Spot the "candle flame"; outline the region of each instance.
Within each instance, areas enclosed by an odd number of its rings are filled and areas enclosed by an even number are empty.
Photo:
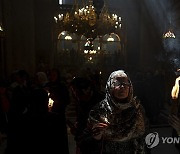
[[[48,107],[52,107],[54,102],[50,97],[49,100]]]
[[[48,104],[48,108],[52,108],[54,101],[53,99],[49,98]],[[48,96],[50,96],[50,93],[48,93]]]
[[[172,99],[177,99],[178,98],[179,90],[179,86],[180,76],[176,78],[175,83],[175,84],[172,89],[171,93]]]

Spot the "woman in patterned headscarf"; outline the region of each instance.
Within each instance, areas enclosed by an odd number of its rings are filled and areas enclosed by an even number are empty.
[[[127,154],[136,153],[140,154],[141,153],[145,153],[144,147],[145,123],[145,115],[144,110],[142,106],[138,100],[133,95],[133,87],[130,79],[128,75],[122,70],[118,70],[111,73],[108,79],[106,86],[106,95],[105,99],[95,106],[90,112],[88,122],[88,128],[81,143],[82,153],[91,154],[121,154],[119,153]],[[90,131],[90,135],[88,135]]]

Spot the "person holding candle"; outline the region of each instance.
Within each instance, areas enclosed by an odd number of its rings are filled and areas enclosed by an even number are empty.
[[[46,84],[45,89],[50,93],[49,96],[54,102],[51,108],[51,112],[54,112],[60,114],[61,117],[64,117],[64,124],[65,122],[65,115],[66,107],[69,105],[70,101],[70,96],[68,88],[65,84],[63,80],[59,70],[54,68],[55,69],[51,69],[49,73],[49,82]]]
[[[122,70],[118,70],[111,73],[107,81],[106,88],[106,95],[103,101],[97,104],[90,112],[88,120],[87,128],[84,132],[84,136],[82,137],[81,144],[82,154],[115,154],[124,153],[122,154],[129,153],[145,153],[145,146],[144,137],[148,127],[144,109],[137,98],[133,96],[133,87],[131,81],[129,77],[126,72]]]
[[[6,154],[12,154],[16,153],[21,154],[44,153],[55,154],[59,153],[60,154],[69,154],[68,138],[67,137],[65,123],[63,123],[63,117],[60,117],[57,113],[51,112],[48,111],[48,93],[42,88],[38,88],[31,91],[31,102],[28,111],[22,116],[18,120],[15,126],[11,127],[13,125],[9,125],[8,132],[7,146],[6,150]]]
[[[173,137],[180,137],[180,105],[177,110],[177,113],[176,114],[172,113],[171,112],[171,116],[170,114],[168,121],[169,119],[169,124],[171,125],[173,129],[172,134]],[[177,144],[176,142],[175,146],[180,153],[180,144]],[[178,101],[179,101],[179,99],[175,100]]]
[[[172,135],[174,137],[180,137],[180,112],[177,116],[175,115],[170,115],[169,118],[169,123],[172,127],[173,128]],[[180,153],[180,144],[177,144],[176,142],[175,146]]]
[[[172,134],[173,137],[180,137],[180,104],[179,106],[180,101],[179,96],[180,96],[179,92],[179,88],[180,76],[178,77],[177,77],[175,81],[175,85],[173,87],[171,93],[172,101],[173,105],[172,103],[171,113],[168,120],[169,120],[169,124],[171,125],[173,129]],[[180,144],[175,144],[175,146],[180,153]],[[177,70],[177,73],[180,73],[180,70]]]
[[[178,136],[180,136],[180,113],[177,117],[176,115],[171,115],[170,117],[170,121],[169,122],[171,126],[175,129]]]

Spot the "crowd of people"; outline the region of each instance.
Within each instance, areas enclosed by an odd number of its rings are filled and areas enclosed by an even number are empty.
[[[1,133],[6,135],[7,140],[7,144],[5,152],[6,154],[17,153],[32,153],[36,152],[41,153],[58,153],[67,154],[69,153],[68,144],[68,139],[66,121],[65,113],[66,107],[70,102],[70,98],[68,89],[63,81],[62,81],[58,70],[52,68],[48,73],[42,72],[37,72],[31,80],[29,74],[24,70],[19,70],[13,73],[11,82],[5,86],[1,85],[1,115]],[[50,97],[54,102],[50,113],[48,107],[49,99]]]
[[[122,70],[118,70],[111,72],[104,87],[101,84],[101,76],[96,72],[88,76],[86,75],[81,75],[66,79],[62,77],[58,69],[52,69],[47,72],[38,72],[32,77],[24,70],[19,70],[13,73],[10,80],[0,82],[0,145],[5,139],[7,142],[5,154],[19,153],[21,154],[39,152],[69,154],[68,139],[68,135],[67,128],[70,127],[70,132],[74,137],[76,144],[76,154],[102,154],[137,153],[141,154],[150,152],[146,147],[144,139],[148,132],[150,126],[157,117],[160,109],[163,108],[162,102],[164,93],[157,94],[159,90],[156,87],[162,88],[161,78],[156,74],[154,80],[147,80],[147,85],[142,78],[141,74],[137,74],[131,78],[129,73]],[[169,123],[174,129],[173,134],[180,135],[180,122],[179,115],[171,115],[169,118]],[[66,117],[66,110],[68,105],[72,103],[72,99],[75,103],[76,123],[69,121]],[[144,93],[151,86],[151,93],[155,91],[157,95],[148,99]],[[152,115],[148,109],[151,105],[155,108]],[[53,100],[53,104],[49,111],[49,99]],[[153,99],[156,104],[150,105]],[[158,110],[155,106],[158,105]],[[153,89],[151,83],[153,83]]]

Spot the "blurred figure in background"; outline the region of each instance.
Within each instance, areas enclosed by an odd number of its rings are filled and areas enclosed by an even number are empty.
[[[178,76],[175,81],[175,84],[172,89],[171,94],[171,96],[172,100],[171,98],[172,103],[171,110],[171,114],[169,116],[169,123],[172,127],[173,129],[172,136],[175,137],[180,137],[180,95],[179,91],[180,81],[180,69],[178,69],[176,73],[177,77]],[[180,153],[180,143],[176,143],[175,146],[178,150]]]
[[[180,111],[179,109],[178,115],[170,115],[169,118],[169,123],[172,127],[173,129],[172,136],[175,137],[180,137]],[[180,142],[178,145],[176,142],[175,146],[180,153]]]
[[[58,113],[49,112],[48,109],[48,93],[42,88],[38,88],[40,89],[34,89],[31,94],[31,101],[28,112],[27,112],[22,116],[18,119],[17,124],[15,127],[10,127],[9,130],[8,142],[6,154],[11,154],[16,153],[21,154],[44,153],[48,153],[55,154],[59,153],[64,154],[69,154],[68,144],[68,140],[66,132],[66,127],[65,126],[64,119],[57,114]]]
[[[29,103],[30,97],[30,87],[28,83],[29,83],[29,74],[24,70],[18,70],[18,71],[14,73],[14,80],[11,84],[9,88],[9,98],[10,102],[9,115],[10,120],[14,121],[17,117],[18,118],[26,112],[27,112],[27,109],[30,102]]]
[[[104,98],[105,94],[100,91],[97,91],[96,87],[95,89],[92,82],[88,79],[84,77],[75,77],[71,83],[71,89],[76,102],[75,101],[76,115],[76,123],[74,127],[70,126],[72,128],[71,131],[75,137],[75,140],[77,144],[77,149],[76,153],[79,154],[81,150],[79,146],[79,142],[81,139],[81,137],[85,128],[86,128],[88,116],[89,116],[89,112],[92,108],[93,107]]]
[[[3,80],[1,81],[0,82],[0,146],[1,152],[4,152],[6,148],[7,137],[8,125],[8,119],[7,115],[9,111],[9,107],[10,105],[8,97],[7,88],[8,90],[9,83]]]
[[[67,105],[70,103],[70,97],[68,88],[62,79],[60,75],[60,74],[59,70],[55,69],[51,69],[53,70],[50,70],[49,75],[49,81],[46,85],[46,89],[50,94],[50,96],[54,101],[52,108],[52,110],[50,111],[58,113],[65,118],[65,113]]]
[[[48,82],[48,78],[45,72],[37,72],[35,75],[35,87],[40,87],[45,88]]]

